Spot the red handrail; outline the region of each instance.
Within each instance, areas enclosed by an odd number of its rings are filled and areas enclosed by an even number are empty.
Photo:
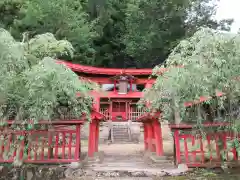
[[[36,130],[29,130],[15,129],[11,126],[6,126],[0,130],[1,141],[0,146],[0,163],[9,162],[7,163],[13,162],[15,158],[19,158],[19,160],[28,163],[63,163],[78,162],[80,159],[80,146],[81,148],[80,139],[80,129],[84,121],[80,120],[71,120],[67,121],[55,121],[51,122],[47,121],[41,121],[37,124],[50,126],[46,129]],[[8,121],[8,125],[11,125],[15,123],[14,121]],[[21,122],[16,124],[21,125]]]

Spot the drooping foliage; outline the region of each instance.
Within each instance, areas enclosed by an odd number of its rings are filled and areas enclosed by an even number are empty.
[[[191,37],[181,41],[169,56],[166,63],[169,70],[163,74],[159,74],[159,67],[154,68],[154,75],[157,75],[157,80],[152,89],[147,91],[146,92],[145,100],[150,100],[152,104],[152,109],[162,109],[165,118],[171,121],[179,117],[178,122],[186,120],[185,116],[186,108],[184,105],[185,102],[193,102],[200,99],[201,96],[210,97],[217,100],[217,105],[215,100],[208,101],[208,104],[216,110],[226,109],[225,103],[227,102],[230,108],[234,108],[238,112],[234,118],[239,120],[240,90],[239,72],[240,68],[240,38],[239,34],[234,34],[223,32],[215,31],[211,29],[207,29],[203,28],[198,31]],[[226,94],[221,98],[216,98],[216,92],[220,91]],[[233,116],[229,114],[227,120],[232,120]],[[180,65],[185,67],[175,67]]]
[[[0,26],[10,30],[14,37],[20,41],[22,33],[27,32],[30,37],[48,32],[52,33],[57,39],[66,39],[71,42],[75,50],[73,58],[66,56],[62,57],[77,63],[99,66],[112,67],[135,67],[139,68],[144,67],[152,67],[163,62],[167,57],[173,48],[178,44],[180,40],[193,34],[197,28],[203,26],[219,29],[229,30],[232,20],[225,20],[218,22],[212,19],[215,13],[217,0],[167,0],[154,0],[150,1],[144,0],[115,1],[105,0],[50,0],[2,0],[0,3],[0,14],[2,18],[0,20]]]
[[[63,115],[69,113],[74,117],[79,117],[84,113],[88,115],[91,107],[91,100],[88,95],[88,91],[93,85],[87,84],[79,80],[78,76],[68,68],[56,63],[55,59],[60,55],[66,54],[70,57],[73,53],[73,46],[67,41],[63,40],[57,41],[52,34],[47,33],[47,34],[38,35],[28,41],[20,42],[15,41],[13,37],[5,29],[0,29],[0,85],[0,115],[1,123],[5,123],[5,121],[10,119],[23,122],[31,119],[35,121],[42,120],[53,120],[57,118],[64,118]],[[81,96],[77,97],[77,93],[81,93]]]

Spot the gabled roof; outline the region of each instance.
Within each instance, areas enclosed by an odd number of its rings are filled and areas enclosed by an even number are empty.
[[[90,74],[94,74],[111,75],[117,75],[126,74],[130,74],[134,76],[135,75],[146,75],[148,76],[152,74],[152,69],[126,69],[108,68],[104,68],[88,66],[78,64],[74,64],[66,61],[61,60],[57,60],[58,65],[59,64],[63,64],[70,68],[71,69],[75,72],[85,73]]]

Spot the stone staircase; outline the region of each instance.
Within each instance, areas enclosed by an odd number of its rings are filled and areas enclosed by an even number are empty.
[[[128,123],[123,122],[119,123],[114,122],[113,124],[112,122],[112,127],[111,131],[113,138],[112,136],[112,141],[115,143],[126,143],[131,142],[131,133],[129,128]]]
[[[101,159],[103,160],[99,161],[98,162],[98,157],[94,160],[88,161],[88,162],[84,167],[97,173],[104,172],[104,173],[109,172],[113,173],[114,172],[121,174],[125,173],[129,175],[129,173],[137,177],[150,177],[153,175],[165,175],[170,171],[175,170],[176,168],[171,160],[165,159],[160,160],[162,161],[155,162],[151,160],[148,156],[141,153],[137,153],[129,155],[116,154],[112,153],[114,154],[104,154]]]
[[[141,136],[140,127],[140,123],[131,122],[130,124],[127,122],[105,122],[101,124],[100,131],[100,143],[105,142],[108,140],[109,136],[109,132],[110,130],[112,135],[111,140],[114,143],[128,143],[139,142],[140,134]]]

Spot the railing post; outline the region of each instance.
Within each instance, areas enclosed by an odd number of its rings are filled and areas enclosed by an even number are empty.
[[[148,137],[148,131],[146,123],[143,123],[144,129],[144,148],[146,152],[148,149],[148,141],[147,143]]]
[[[174,135],[175,147],[176,165],[177,165],[181,163],[181,158],[180,145],[179,130],[177,129],[174,130]]]
[[[154,132],[155,140],[156,151],[156,155],[161,156],[163,155],[163,146],[161,129],[161,125],[156,118],[153,123]]]
[[[95,152],[98,152],[99,140],[99,129],[100,123],[98,122],[96,122],[96,135],[95,139],[96,137],[95,144]]]
[[[81,125],[79,124],[77,124],[76,127],[76,140],[75,155],[75,160],[79,160],[80,158],[80,146],[81,140],[80,136],[81,132],[80,134]]]
[[[151,152],[155,151],[154,150],[152,140],[153,142],[153,131],[152,124],[150,123],[145,124],[147,125],[148,137],[147,141],[148,143],[148,150]]]
[[[88,147],[88,155],[89,157],[93,157],[95,152],[96,140],[96,124],[95,120],[92,120],[92,122],[90,122],[89,127],[89,132]]]

